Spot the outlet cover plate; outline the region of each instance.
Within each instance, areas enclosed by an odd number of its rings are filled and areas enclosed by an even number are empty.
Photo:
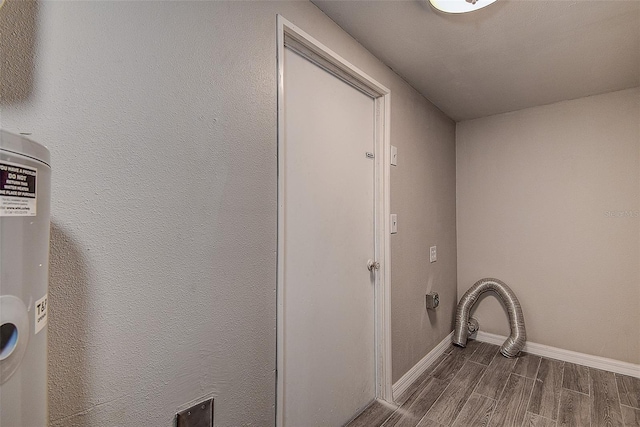
[[[177,413],[177,427],[213,427],[213,400],[212,398],[196,404],[191,407]]]
[[[430,262],[432,263],[437,261],[437,247],[435,246],[431,246],[430,249]]]

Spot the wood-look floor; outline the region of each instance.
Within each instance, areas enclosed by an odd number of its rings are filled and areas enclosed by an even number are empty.
[[[398,398],[395,405],[375,401],[346,427],[469,427],[473,426],[540,427],[562,427],[566,426],[585,427],[623,427],[640,426],[640,379],[528,354],[512,359],[503,358],[496,345],[470,340],[464,349],[452,346]]]

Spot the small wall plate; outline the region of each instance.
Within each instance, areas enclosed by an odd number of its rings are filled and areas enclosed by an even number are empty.
[[[213,399],[208,399],[177,413],[177,427],[213,427]]]

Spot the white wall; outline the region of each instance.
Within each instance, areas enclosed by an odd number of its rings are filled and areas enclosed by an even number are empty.
[[[476,280],[485,277],[495,277],[503,280],[514,290],[524,309],[528,341],[633,363],[640,363],[640,179],[640,89],[637,88],[458,123],[457,134],[458,294],[462,295]],[[492,296],[479,303],[475,314],[483,331],[508,335],[508,322],[505,312]]]
[[[394,373],[396,380],[451,330],[452,309],[455,305],[454,124],[308,2],[40,2],[37,8],[9,0],[0,15],[3,28],[19,29],[20,38],[2,37],[3,66],[25,56],[24,69],[2,68],[1,127],[14,132],[27,132],[51,149],[53,170],[52,231],[49,338],[50,416],[52,426],[169,426],[178,406],[204,395],[215,395],[216,426],[271,425],[274,419],[275,380],[276,166],[276,13],[288,18],[392,90],[392,143],[399,147],[401,165],[393,171],[392,209],[399,214],[401,232],[393,239]],[[424,309],[424,295],[431,285],[444,295],[441,309],[429,318]],[[418,178],[444,184],[433,189],[397,190],[396,185]],[[426,245],[439,243],[439,263],[425,267]],[[401,304],[412,304],[408,316]]]

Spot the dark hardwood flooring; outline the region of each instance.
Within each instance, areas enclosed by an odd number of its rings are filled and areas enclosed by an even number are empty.
[[[396,406],[376,401],[346,427],[470,427],[474,426],[539,427],[601,427],[640,427],[640,379],[524,353],[515,359],[504,358],[499,352],[499,346],[470,340],[466,348],[452,346],[429,367],[396,401]]]

